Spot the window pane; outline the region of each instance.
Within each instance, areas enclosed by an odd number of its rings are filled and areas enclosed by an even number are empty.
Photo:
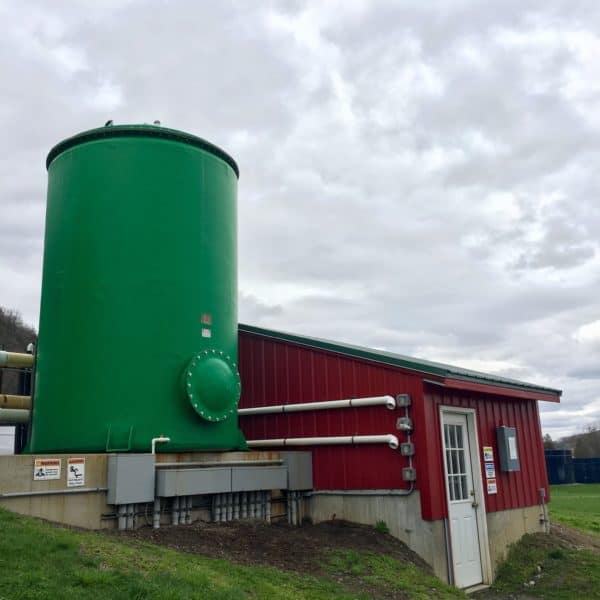
[[[461,448],[463,448],[463,442],[462,427],[457,425],[456,430],[456,447]]]
[[[459,469],[461,473],[466,473],[464,455],[464,451],[459,451]]]
[[[444,436],[445,444],[446,448],[448,448],[450,444],[449,439],[449,425],[445,424],[444,427]]]
[[[457,500],[461,500],[462,498],[460,482],[460,477],[455,475],[454,479],[455,493],[455,499]]]
[[[462,499],[466,499],[468,498],[467,487],[467,479],[466,475],[464,475],[460,477],[460,478],[462,490],[461,491],[461,497]]]

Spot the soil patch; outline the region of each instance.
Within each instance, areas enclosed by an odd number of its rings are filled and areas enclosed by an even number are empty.
[[[381,533],[369,526],[355,524],[339,520],[324,522],[317,525],[305,524],[300,527],[293,527],[284,522],[276,522],[270,525],[260,521],[247,520],[222,523],[197,522],[191,525],[161,527],[157,530],[147,527],[130,532],[123,532],[116,534],[166,546],[173,549],[231,561],[248,565],[263,565],[311,575],[326,575],[325,561],[327,553],[333,550],[352,550],[385,554],[403,562],[410,562],[431,574],[431,569],[423,560],[400,541],[388,534]]]
[[[551,534],[555,539],[560,540],[565,547],[576,549],[585,549],[600,553],[600,536],[594,535],[590,535],[576,529],[557,523],[553,523],[551,526]]]

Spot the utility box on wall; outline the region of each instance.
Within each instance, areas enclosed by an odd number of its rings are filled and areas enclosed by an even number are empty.
[[[520,466],[516,434],[516,428],[501,426],[496,428],[498,451],[501,471],[510,472],[520,471]]]

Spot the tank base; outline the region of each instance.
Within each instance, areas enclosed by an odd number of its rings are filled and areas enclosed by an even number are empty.
[[[237,517],[242,519],[244,494],[255,502],[254,512],[246,511],[246,518],[284,518],[286,513],[284,501],[288,464],[284,453],[265,451],[243,452],[193,452],[156,454],[60,454],[8,455],[0,456],[0,506],[17,513],[46,519],[57,523],[95,530],[118,528],[120,519],[124,528],[129,529],[152,524],[154,514],[155,527],[170,524],[189,524],[197,519],[214,520],[216,496],[232,498],[231,511],[235,511],[233,497],[238,501]],[[169,473],[161,493],[170,494],[168,486],[173,477],[186,484],[206,486],[189,488],[189,493],[183,494],[178,488],[176,496],[158,496],[160,476],[151,482],[150,495],[137,503],[135,495],[142,499],[148,483],[142,477],[133,482],[136,473],[132,472],[128,478],[133,495],[130,502],[123,502],[124,496],[120,495],[119,505],[109,503],[115,484],[114,469],[109,468],[109,463],[120,457],[128,459],[142,457],[152,461],[152,473]],[[239,486],[236,493],[216,493],[215,477],[237,469]],[[283,483],[279,489],[266,489],[262,486],[274,481]],[[287,470],[277,481],[272,478],[274,468]],[[268,502],[269,510],[258,509],[259,502]],[[198,479],[197,473],[211,475],[208,479]],[[177,523],[173,523],[175,503],[177,507]],[[226,520],[228,513],[224,511],[222,520]]]

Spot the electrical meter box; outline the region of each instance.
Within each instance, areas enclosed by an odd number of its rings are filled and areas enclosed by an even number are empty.
[[[520,465],[518,451],[516,432],[516,428],[512,427],[501,426],[496,428],[498,451],[501,471],[508,472],[520,471]]]

